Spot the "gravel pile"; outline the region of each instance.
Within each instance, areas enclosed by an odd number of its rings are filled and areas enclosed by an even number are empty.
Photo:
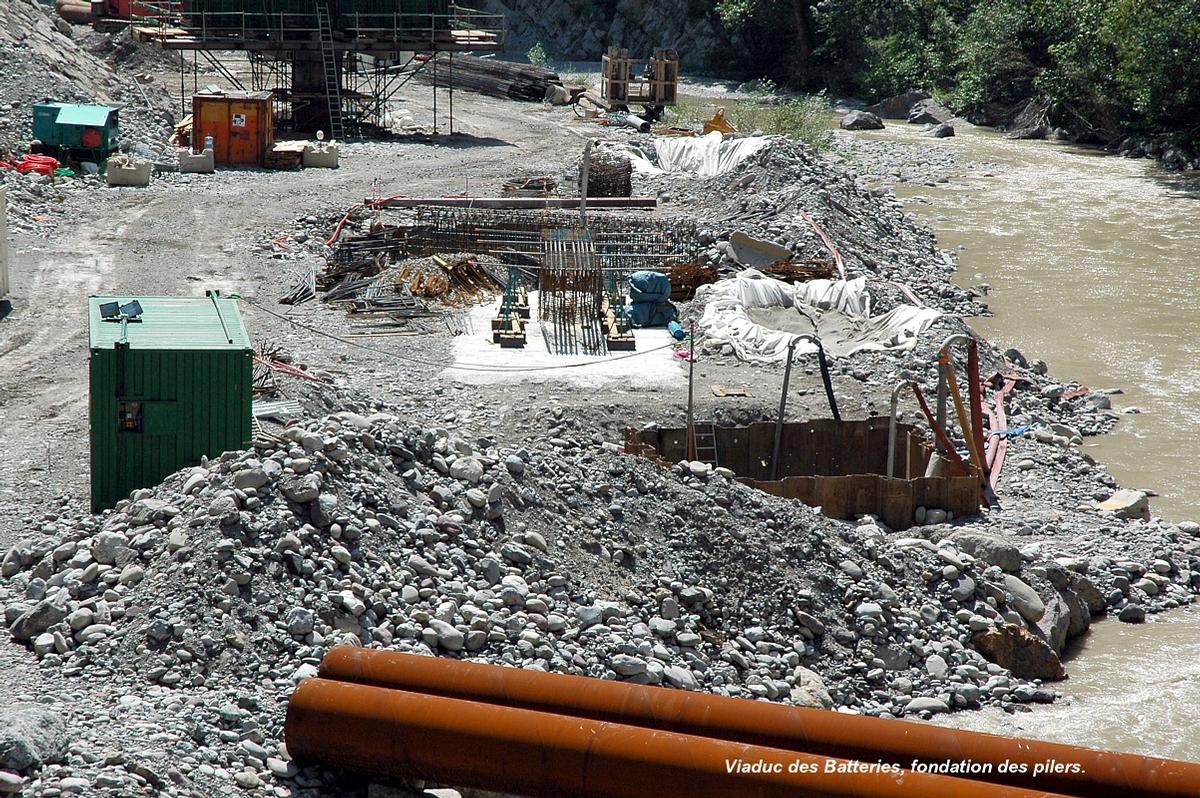
[[[33,789],[116,796],[144,783],[178,796],[239,788],[280,795],[326,795],[334,774],[296,767],[279,744],[287,696],[335,643],[381,647],[888,716],[917,716],[986,704],[1010,708],[1056,697],[1039,679],[1061,675],[1055,650],[1107,607],[1154,609],[1181,604],[1200,580],[1196,524],[1177,527],[1111,518],[1093,547],[1040,540],[1021,546],[988,531],[989,517],[967,525],[930,513],[927,524],[897,535],[870,519],[847,524],[739,485],[725,470],[687,462],[668,469],[617,452],[568,412],[552,413],[540,447],[499,448],[489,439],[466,440],[445,429],[416,426],[389,407],[353,400],[344,391],[331,399],[339,412],[282,430],[281,442],[223,456],[141,491],[101,517],[62,511],[27,520],[28,534],[1,560],[0,596],[5,622],[67,696],[103,682],[106,694],[64,703],[75,738],[59,767],[1,762]],[[1108,554],[1124,546],[1162,554],[1149,562]]]
[[[784,246],[801,259],[830,256],[820,238],[799,212],[808,212],[836,243],[842,253],[848,277],[863,276],[906,285],[927,304],[960,315],[976,315],[983,311],[971,292],[953,285],[948,278],[956,267],[951,257],[939,250],[934,234],[926,226],[918,225],[891,193],[872,186],[872,181],[848,171],[842,161],[818,153],[803,143],[781,137],[770,137],[770,143],[730,172],[706,179],[671,174],[645,178],[650,189],[696,217],[701,227],[702,254],[707,262],[729,270],[738,268],[728,249],[728,237],[737,230]],[[899,290],[880,284],[876,305],[882,313],[902,299]]]

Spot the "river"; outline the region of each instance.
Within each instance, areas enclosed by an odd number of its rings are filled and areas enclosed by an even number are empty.
[[[1150,161],[1126,159],[1064,144],[1007,140],[993,131],[961,126],[956,137],[932,142],[920,137],[919,128],[898,122],[864,135],[949,148],[963,162],[984,164],[935,187],[900,186],[899,196],[928,200],[907,206],[930,223],[943,246],[959,254],[959,284],[992,286],[987,300],[996,316],[970,320],[974,327],[994,342],[1048,362],[1054,375],[1098,388],[1120,388],[1124,394],[1113,397],[1115,409],[1139,408],[1141,413],[1124,415],[1112,434],[1087,440],[1085,446],[1123,485],[1154,490],[1153,513],[1171,520],[1200,520],[1200,477],[1194,443],[1200,436],[1200,317],[1196,307],[1196,278],[1200,260],[1200,177],[1167,173]],[[1060,703],[1010,715],[999,712],[957,713],[943,721],[960,727],[1200,761],[1200,723],[1195,722],[1195,707],[1200,704],[1200,611],[1193,607],[1134,626],[1103,620],[1075,646],[1066,663],[1070,679],[1056,686],[1069,697]]]

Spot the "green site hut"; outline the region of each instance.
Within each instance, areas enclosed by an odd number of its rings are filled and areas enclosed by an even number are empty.
[[[135,489],[152,486],[173,472],[226,451],[245,448],[251,444],[252,361],[253,350],[235,300],[210,290],[204,297],[89,296],[88,309],[90,392],[91,501],[93,512],[112,507]]]

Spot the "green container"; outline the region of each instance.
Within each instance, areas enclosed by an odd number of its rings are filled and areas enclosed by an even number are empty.
[[[235,301],[210,290],[204,297],[89,297],[91,500],[93,511],[111,508],[135,489],[156,485],[171,473],[227,451],[247,448],[251,444],[252,348]],[[106,319],[101,307],[125,306],[135,298],[143,309],[139,317],[118,314]]]
[[[33,105],[32,136],[40,141],[45,149],[67,151],[78,155],[91,154],[101,158],[117,149],[119,132],[119,109],[113,106],[54,102],[45,102]]]

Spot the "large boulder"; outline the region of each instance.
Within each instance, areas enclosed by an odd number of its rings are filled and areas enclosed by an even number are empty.
[[[1122,489],[1117,491],[1099,505],[1100,509],[1113,512],[1118,518],[1150,520],[1149,496],[1140,490]]]
[[[1027,621],[1035,624],[1045,616],[1045,605],[1036,591],[1020,579],[1010,574],[1004,574],[1004,588],[1008,604]]]
[[[931,95],[922,91],[913,90],[883,100],[864,109],[866,111],[884,119],[896,119],[905,120],[914,104],[922,100],[929,99]]]
[[[1016,113],[1006,133],[1006,138],[1015,139],[1045,139],[1050,129],[1047,119],[1049,105],[1047,101],[1031,99]]]
[[[936,100],[930,98],[921,100],[914,104],[908,113],[908,122],[918,124],[941,124],[949,122],[955,115]]]
[[[1015,573],[1021,570],[1023,559],[1017,546],[996,535],[970,529],[962,529],[951,532],[944,538],[953,542],[958,549],[990,565],[995,566],[1008,573]]]
[[[28,641],[45,631],[51,626],[65,619],[68,613],[66,608],[58,600],[45,599],[16,618],[10,629],[12,635],[16,640]]]
[[[1013,623],[979,632],[973,639],[974,647],[987,660],[1007,669],[1016,677],[1026,679],[1059,680],[1067,677],[1058,655],[1047,642],[1032,634],[1026,629]]]
[[[840,127],[845,130],[869,130],[884,129],[884,122],[876,114],[865,111],[855,110],[846,114],[840,121]]]
[[[924,133],[925,137],[936,138],[946,138],[955,136],[955,130],[953,126],[947,123],[943,123],[935,125]]]
[[[61,762],[67,753],[68,743],[65,720],[59,715],[43,708],[26,706],[0,711],[0,768],[17,771],[40,767],[46,764]]]

